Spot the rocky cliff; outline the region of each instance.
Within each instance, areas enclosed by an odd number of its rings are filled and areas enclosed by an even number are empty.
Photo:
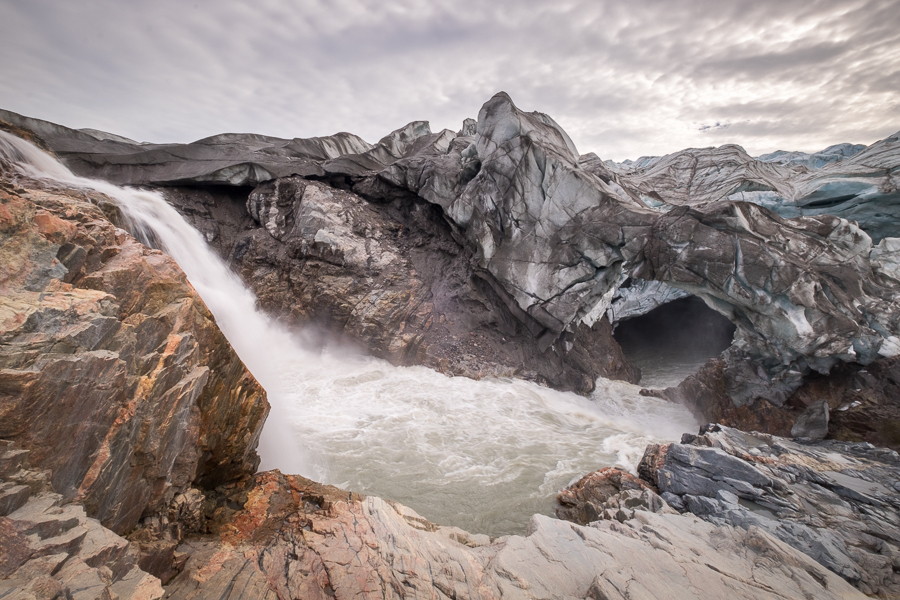
[[[113,535],[128,533],[161,520],[167,524],[144,550],[142,564],[152,571],[154,560],[169,564],[182,529],[181,506],[203,490],[253,474],[259,462],[255,448],[268,408],[264,392],[228,344],[206,307],[172,259],[139,243],[127,232],[112,224],[108,216],[117,212],[110,199],[90,191],[74,190],[23,176],[11,166],[19,158],[7,144],[0,147],[0,436],[28,453],[32,468],[49,472],[48,486],[62,502],[78,502]],[[25,560],[48,553],[46,549],[22,556]]]

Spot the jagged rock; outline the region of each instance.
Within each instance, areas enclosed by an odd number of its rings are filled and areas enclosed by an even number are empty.
[[[384,204],[373,204],[348,191],[295,177],[260,185],[248,196],[245,221],[235,215],[235,198],[208,191],[172,190],[165,194],[237,268],[259,299],[262,307],[291,324],[302,326],[312,323],[399,365],[422,364],[447,373],[473,377],[514,376],[536,380],[564,389],[590,392],[598,375],[636,381],[637,373],[625,362],[605,320],[577,329],[570,352],[539,352],[531,332],[515,318],[493,288],[472,269],[465,252],[435,207],[410,196]]]
[[[620,174],[620,179],[626,186],[636,190],[648,204],[670,208],[674,206],[705,204],[742,192],[773,191],[785,196],[790,196],[794,193],[793,178],[796,172],[779,164],[758,161],[749,156],[739,145],[725,145],[717,148],[687,149],[660,158],[648,166]]]
[[[397,162],[378,176],[393,183],[407,185],[427,200],[438,203],[475,249],[475,264],[489,272],[517,304],[545,348],[564,338],[566,329],[604,313],[625,276],[661,281],[699,296],[738,325],[737,341],[728,355],[727,389],[738,407],[764,397],[779,406],[802,382],[802,377],[813,370],[825,373],[840,361],[867,363],[894,352],[896,285],[885,280],[874,281],[868,256],[872,240],[846,220],[822,216],[785,221],[754,204],[722,202],[695,208],[681,206],[661,215],[631,198],[622,198],[600,177],[579,167],[574,147],[559,127],[545,116],[520,112],[505,94],[498,94],[481,109],[475,142],[457,155],[452,151],[441,159]],[[461,176],[476,154],[480,169],[472,179]],[[711,174],[716,163],[711,154],[708,161]]]
[[[827,375],[813,374],[807,377],[801,386],[781,408],[767,402],[735,407],[725,387],[724,378],[725,360],[713,359],[703,366],[697,374],[690,376],[677,386],[661,390],[642,390],[641,394],[665,398],[689,406],[700,422],[716,422],[747,431],[762,431],[782,436],[790,436],[791,429],[799,416],[808,406],[823,399],[827,400],[829,407],[829,438],[847,441],[863,441],[900,450],[900,357],[878,360],[865,367],[857,364],[839,365]]]
[[[137,567],[138,551],[128,541],[102,526],[98,521],[87,516],[82,505],[67,504],[60,494],[48,491],[32,495],[26,486],[25,501],[0,520],[0,597],[30,599],[66,598],[92,600],[99,598],[139,598],[149,600],[160,598],[165,595],[160,580]],[[10,482],[0,476],[0,487]]]
[[[660,281],[648,281],[637,279],[632,279],[617,289],[606,313],[608,320],[614,325],[620,321],[646,314],[662,305],[691,295],[687,292]]]
[[[795,438],[804,438],[814,440],[821,440],[825,438],[828,432],[829,412],[828,401],[822,400],[808,406],[806,410],[800,414],[791,429],[791,436]]]
[[[610,467],[589,474],[560,492],[556,498],[561,507],[556,509],[556,516],[583,525],[596,521],[614,519],[623,522],[634,517],[634,511],[639,510],[660,513],[673,513],[664,500],[640,479],[622,470]]]
[[[470,118],[466,118],[463,122],[463,126],[457,134],[458,137],[470,137],[475,135],[477,130],[477,120]]]
[[[753,159],[737,146],[687,151],[624,168],[588,155],[581,158],[565,132],[548,115],[521,112],[503,92],[484,104],[472,136],[430,131],[425,122],[412,122],[367,149],[344,147],[341,155],[321,161],[322,152],[304,154],[334,186],[349,187],[371,200],[389,203],[413,194],[440,207],[471,255],[471,268],[507,306],[509,312],[537,341],[538,349],[561,357],[572,347],[582,325],[590,328],[608,309],[618,288],[628,278],[657,281],[700,297],[738,325],[737,341],[726,357],[727,390],[738,408],[763,398],[780,407],[811,372],[826,373],[841,361],[865,364],[900,351],[895,303],[900,282],[889,276],[874,276],[873,266],[890,264],[887,247],[870,263],[871,238],[849,221],[820,214],[787,221],[753,204],[721,200],[729,194],[779,194],[825,209],[819,196],[847,186],[874,185],[888,204],[896,188],[891,169],[897,162],[897,140],[891,137],[858,153],[813,171]],[[22,127],[30,126],[52,139],[54,148],[72,160],[66,136],[82,145],[86,157],[97,144],[124,144],[7,114]],[[271,139],[218,136],[208,148],[240,142],[257,155],[281,143]],[[81,259],[74,248],[64,254],[73,266]],[[221,180],[235,184],[259,179],[229,176]]]
[[[820,565],[761,530],[712,525],[690,516],[635,510],[633,518],[598,522],[586,527],[538,515],[532,518],[528,534],[483,541],[461,536],[457,529],[437,527],[409,510],[376,498],[360,498],[298,478],[273,472],[258,475],[246,494],[242,509],[223,521],[215,535],[188,541],[180,548],[191,556],[183,572],[165,587],[169,596],[189,599],[242,597],[361,598],[597,598],[655,597],[700,598],[719,597],[764,599],[776,594],[790,598],[863,598],[861,594]]]
[[[33,466],[50,470],[53,487],[67,499],[80,498],[90,514],[118,534],[131,530],[143,515],[165,510],[175,496],[197,485],[211,486],[252,473],[259,462],[254,449],[268,407],[263,390],[245,368],[176,264],[165,255],[142,245],[123,230],[112,225],[97,205],[112,203],[97,193],[61,188],[14,175],[0,181],[0,435],[29,450]],[[65,444],[46,443],[65,439]]]
[[[857,154],[866,148],[866,145],[842,143],[833,145],[819,152],[809,153],[794,151],[781,151],[760,155],[758,161],[776,163],[787,166],[805,166],[810,169],[815,169]]]
[[[869,146],[840,144],[813,155],[798,153],[773,153],[754,160],[740,146],[727,145],[716,148],[690,149],[621,166],[615,174],[615,182],[632,196],[638,196],[646,204],[663,210],[682,205],[696,205],[723,200],[746,201],[762,205],[787,218],[828,214],[854,221],[877,242],[896,233],[898,186],[896,168],[900,160],[900,132]]]
[[[682,444],[649,447],[639,470],[657,484],[664,497],[676,500],[670,503],[696,515],[713,524],[763,530],[821,563],[865,593],[887,597],[898,593],[900,582],[895,567],[900,559],[900,504],[896,491],[900,490],[900,454],[866,444],[831,441],[802,443],[765,434],[751,434],[719,425],[705,427],[699,436],[686,435]]]

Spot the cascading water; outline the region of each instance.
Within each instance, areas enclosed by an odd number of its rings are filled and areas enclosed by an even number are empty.
[[[264,429],[259,450],[263,469],[278,468],[363,493],[377,495],[406,504],[433,521],[493,535],[523,532],[531,513],[552,514],[554,493],[576,478],[604,466],[619,465],[633,469],[647,443],[677,439],[683,432],[696,430],[697,424],[685,408],[653,398],[639,396],[637,386],[601,379],[591,399],[555,391],[524,381],[451,378],[422,367],[395,367],[384,361],[329,348],[312,348],[278,326],[257,309],[254,296],[206,244],[202,237],[158,193],[126,188],[79,177],[31,144],[0,131],[0,153],[30,176],[96,190],[114,199],[132,224],[133,234],[156,240],[181,266],[238,354],[267,391],[272,410]]]

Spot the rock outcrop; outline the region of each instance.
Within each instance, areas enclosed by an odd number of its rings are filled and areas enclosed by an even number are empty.
[[[577,328],[572,349],[553,348],[541,353],[532,334],[511,312],[497,292],[470,263],[465,246],[461,245],[437,208],[411,195],[375,205],[350,191],[297,177],[281,179],[255,187],[243,200],[225,190],[178,188],[164,189],[165,196],[192,222],[233,266],[259,298],[260,305],[287,325],[301,327],[313,325],[328,335],[365,348],[367,352],[400,365],[421,364],[449,374],[473,377],[512,376],[538,381],[560,389],[590,392],[598,375],[636,382],[639,374],[625,361],[606,321]]]
[[[668,504],[684,513],[691,513],[712,524],[766,532],[827,567],[866,594],[892,598],[900,592],[900,512],[897,492],[900,488],[900,454],[868,444],[831,441],[802,443],[761,433],[750,434],[722,426],[706,426],[699,436],[686,435],[681,444],[649,445],[639,468],[642,477],[655,485]]]
[[[144,185],[149,184],[209,183],[239,186],[252,185],[279,177],[292,175],[325,176],[322,163],[341,156],[369,151],[373,147],[354,134],[342,133],[320,138],[284,139],[252,134],[221,134],[186,144],[162,144],[138,143],[119,136],[88,130],[75,130],[0,109],[0,120],[32,132],[43,140],[76,173],[106,180],[116,184]]]
[[[829,164],[857,154],[867,148],[861,144],[839,143],[820,151],[811,153],[795,151],[778,151],[761,155],[756,158],[760,161],[792,166],[804,166],[810,169],[817,169]]]
[[[714,427],[674,445],[650,447],[640,470],[644,482],[615,470],[588,476],[563,496],[561,512],[585,526],[535,515],[526,535],[494,539],[430,523],[408,508],[275,472],[252,474],[258,464],[254,449],[267,408],[263,392],[241,363],[174,262],[113,225],[121,219],[108,197],[24,177],[1,160],[0,199],[0,437],[28,450],[33,470],[19,470],[22,455],[8,446],[0,456],[1,590],[22,597],[160,597],[160,582],[169,596],[183,598],[521,597],[528,598],[730,597],[850,598],[897,592],[899,457],[891,451],[845,442],[808,444]],[[790,369],[844,369],[839,362],[866,361],[886,348],[894,332],[890,247],[884,245],[874,277],[865,240],[844,220],[821,217],[789,222],[748,203],[676,208],[662,216],[578,165],[574,145],[549,116],[520,113],[505,96],[497,96],[484,109],[473,135],[424,134],[416,123],[370,149],[319,161],[332,166],[326,183],[288,175],[260,185],[248,196],[247,212],[203,233],[247,262],[248,278],[261,288],[290,272],[293,298],[309,274],[289,270],[299,264],[323,271],[316,281],[334,307],[374,288],[400,298],[344,322],[370,324],[371,338],[405,357],[428,342],[428,303],[460,301],[463,280],[476,275],[519,332],[532,336],[540,352],[577,357],[579,327],[609,323],[601,318],[624,276],[663,281],[699,294],[738,323],[743,351],[770,381]],[[427,333],[407,341],[388,329],[400,322]],[[184,189],[174,190],[202,221],[204,204]],[[429,262],[416,251],[428,245],[429,257],[444,244],[445,262]],[[131,144],[96,132],[79,132],[101,143]],[[813,332],[797,332],[794,306],[799,308]],[[815,376],[789,398],[808,400]],[[390,221],[417,224],[413,232],[392,231]],[[373,277],[355,293],[351,275]],[[720,360],[722,393],[732,365]],[[402,307],[400,320],[379,308]],[[892,394],[891,370],[880,394]],[[889,361],[876,361],[868,369],[888,369]],[[850,358],[845,341],[859,342]],[[840,406],[827,425],[839,423]],[[850,378],[869,374],[862,366]]]
[[[659,281],[699,296],[738,325],[738,331],[725,374],[729,392],[738,407],[762,397],[780,406],[811,371],[826,373],[838,362],[869,363],[881,356],[893,356],[898,325],[893,315],[898,287],[892,280],[876,276],[869,261],[871,239],[847,220],[824,216],[785,220],[753,203],[721,202],[692,207],[682,206],[661,214],[622,194],[598,175],[579,167],[577,154],[562,130],[546,116],[520,112],[505,94],[498,94],[481,109],[475,140],[462,150],[454,143],[445,157],[399,160],[377,176],[396,185],[405,185],[440,206],[475,250],[474,262],[492,275],[522,311],[545,348],[565,340],[570,327],[602,316],[625,277]],[[473,164],[479,165],[475,177],[465,175]]]
[[[585,527],[539,515],[532,518],[528,535],[490,539],[431,524],[409,509],[374,498],[364,498],[271,471],[257,476],[249,490],[231,492],[243,499],[241,509],[226,515],[230,503],[224,498],[218,511],[223,518],[207,536],[190,540],[180,548],[191,556],[182,573],[167,585],[167,593],[178,598],[388,598],[629,598],[639,594],[648,597],[706,598],[711,597],[748,598],[860,598],[864,597],[828,570],[762,530],[708,524],[695,517],[638,511],[627,521],[600,521]]]
[[[21,176],[10,167],[8,154],[2,156],[0,190],[0,437],[28,450],[33,467],[49,471],[52,488],[65,502],[78,501],[92,517],[117,534],[129,533],[148,519],[167,517],[186,496],[253,474],[259,462],[255,448],[268,408],[264,391],[246,369],[216,325],[208,310],[172,259],[139,243],[127,232],[113,225],[103,210],[115,217],[117,208],[106,196],[87,190],[75,190]],[[172,553],[177,539],[164,552]]]
[[[62,496],[53,492],[49,471],[36,471],[28,468],[28,451],[0,440],[0,597],[27,600],[62,598],[77,600],[94,600],[98,598],[144,599],[153,600],[163,597],[164,593],[160,580],[142,570],[138,564],[140,553],[137,547],[86,515],[83,505],[65,503]]]
[[[826,401],[828,405],[827,438],[855,442],[865,442],[884,447],[900,450],[900,358],[878,360],[866,367],[856,364],[839,365],[827,375],[814,374],[806,378],[802,386],[780,407],[769,403],[735,406],[726,389],[723,371],[727,366],[722,358],[711,360],[696,374],[689,377],[677,386],[662,390],[642,390],[642,394],[660,397],[689,406],[700,420],[704,419],[748,431],[764,431],[776,435],[789,436],[800,414],[821,401]]]

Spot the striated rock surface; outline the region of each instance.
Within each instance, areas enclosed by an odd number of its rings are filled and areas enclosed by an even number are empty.
[[[407,508],[375,498],[364,498],[271,471],[257,476],[249,489],[238,493],[243,500],[240,509],[226,516],[230,503],[223,499],[217,514],[225,516],[208,536],[195,538],[180,546],[190,557],[183,572],[165,587],[170,596],[182,598],[430,598],[628,598],[632,597],[729,598],[854,598],[863,596],[825,568],[761,530],[708,524],[695,517],[637,511],[626,522],[602,521],[586,527],[541,516],[532,518],[528,535],[493,539],[431,524]]]
[[[24,474],[0,488],[0,506],[16,524],[0,519],[5,550],[0,584],[19,596],[52,597],[84,591],[93,597],[160,596],[158,576],[172,598],[520,597],[525,598],[732,597],[861,598],[842,577],[864,591],[893,592],[895,506],[885,485],[894,485],[892,471],[874,464],[900,462],[894,453],[852,444],[808,451],[795,461],[781,460],[787,441],[756,452],[796,477],[789,484],[825,486],[866,518],[864,530],[830,496],[809,500],[825,525],[803,521],[804,529],[711,515],[743,493],[762,506],[784,506],[782,484],[736,450],[712,448],[715,440],[653,448],[642,470],[663,494],[617,471],[586,477],[565,496],[570,511],[588,527],[536,515],[526,536],[494,539],[433,525],[406,507],[271,472],[247,478],[257,464],[253,450],[266,407],[262,392],[237,359],[181,273],[168,258],[141,245],[109,221],[116,208],[103,196],[34,182],[6,171],[0,194],[1,307],[0,434],[30,449],[33,462],[48,474]],[[326,184],[290,177],[257,187],[249,197],[248,216],[260,225],[246,230],[243,216],[207,232],[207,239],[249,241],[244,256],[257,257],[250,243],[272,244],[265,253],[381,274],[396,260],[413,279],[415,245],[472,234],[456,221],[447,238],[422,225],[410,246],[365,227],[376,216],[370,202]],[[636,204],[623,204],[610,186],[570,227],[565,207],[548,213],[578,252],[609,251],[610,263],[601,268],[594,253],[571,267],[600,268],[599,289],[583,279],[559,296],[524,306],[503,286],[503,260],[483,262],[485,245],[469,260],[501,301],[545,348],[574,349],[588,313],[576,318],[600,289],[608,291],[636,264],[663,274],[670,251],[684,231],[680,221],[665,227],[651,248],[641,231],[660,232],[658,213]],[[488,168],[495,189],[509,164],[497,154],[515,148],[560,177],[553,185],[587,190],[603,180],[572,167],[575,147],[553,121],[539,114],[522,117],[499,100],[496,121],[478,119],[475,148],[487,156],[473,182]],[[685,210],[682,222],[700,223],[740,245],[751,230],[736,214],[758,226],[770,217],[739,204],[737,214]],[[399,188],[384,176],[353,175],[349,168],[333,172],[397,210],[427,221],[438,209],[423,203],[399,203]],[[444,167],[456,160],[452,142],[441,155],[441,134],[422,141],[414,128],[395,139],[399,160],[428,166],[430,157],[448,157]],[[439,209],[489,215],[486,197],[466,183],[465,202]],[[471,226],[501,243],[523,250],[484,220]],[[51,576],[34,584],[28,562],[37,558]],[[65,546],[55,567],[34,548]],[[25,522],[48,527],[26,541],[19,530]],[[553,335],[551,316],[576,315]],[[527,178],[514,181],[538,200],[537,186]],[[76,452],[40,440],[74,439]],[[508,132],[506,116],[519,123],[513,136],[491,146]],[[0,463],[17,468],[17,454],[5,452]],[[817,234],[836,221],[811,220]],[[698,514],[676,515],[663,499],[677,508]]]
[[[645,202],[651,205],[667,208],[674,206],[703,204],[715,201],[743,192],[775,192],[783,196],[793,196],[795,190],[794,177],[797,172],[782,164],[760,161],[752,158],[738,145],[725,145],[717,148],[687,149],[660,158],[649,166],[634,169],[620,174],[620,179],[627,186],[638,192]]]
[[[0,441],[0,597],[27,600],[62,598],[74,600],[94,600],[98,598],[154,600],[165,596],[160,580],[141,569],[138,564],[140,553],[136,546],[103,526],[95,519],[88,517],[82,505],[66,503],[62,496],[52,491],[49,471],[35,471],[27,467],[29,451],[17,448],[5,441]]]
[[[806,217],[787,221],[754,204],[723,202],[694,207],[682,206],[661,214],[621,195],[599,176],[578,166],[578,157],[566,135],[547,116],[519,111],[506,94],[498,94],[481,109],[475,140],[456,154],[459,144],[442,158],[398,161],[378,176],[397,185],[406,185],[431,202],[438,204],[476,250],[473,261],[492,275],[522,311],[544,347],[563,341],[577,323],[589,323],[606,311],[619,285],[628,277],[659,281],[699,296],[737,325],[738,331],[725,373],[729,393],[738,407],[762,397],[780,406],[811,371],[826,373],[838,362],[869,363],[881,356],[892,356],[897,325],[895,310],[898,287],[892,280],[875,277],[869,259],[871,238],[850,222],[830,216]],[[474,178],[465,174],[471,165],[480,165]]]
[[[805,166],[810,169],[816,169],[854,155],[866,149],[865,145],[859,144],[839,143],[817,152],[810,153],[780,150],[772,153],[764,154],[757,157],[758,161],[789,165]]]
[[[630,195],[655,208],[668,211],[672,206],[695,205],[724,200],[747,201],[762,205],[787,218],[828,214],[854,221],[876,241],[896,234],[895,224],[899,219],[897,167],[900,163],[900,139],[899,133],[868,146],[840,144],[814,154],[777,152],[757,159],[750,157],[740,146],[728,145],[715,148],[688,149],[665,156],[618,167],[611,176]],[[582,159],[586,168],[611,170],[608,165],[600,164],[588,155]]]
[[[779,407],[769,403],[735,406],[726,389],[724,371],[726,364],[722,358],[711,360],[696,374],[689,377],[677,386],[661,390],[642,390],[641,394],[662,397],[685,405],[693,410],[698,419],[719,423],[747,431],[763,431],[777,435],[790,436],[792,428],[803,411],[824,400],[829,408],[827,437],[845,441],[866,442],[900,451],[900,359],[882,359],[864,367],[857,364],[839,365],[827,375],[814,374],[807,377],[801,387],[790,396],[784,405]]]
[[[655,485],[669,505],[715,524],[765,531],[823,565],[865,593],[889,598],[900,593],[900,499],[900,454],[868,444],[830,441],[802,443],[761,433],[750,434],[722,426],[706,426],[699,436],[686,435],[682,444],[649,445],[639,468],[641,475]]]
[[[409,195],[376,205],[349,191],[300,178],[286,178],[258,186],[247,197],[245,210],[236,197],[219,190],[166,189],[165,194],[236,268],[267,310],[293,326],[313,325],[399,365],[423,364],[446,373],[473,377],[514,376],[539,381],[561,389],[590,392],[598,375],[636,381],[637,373],[625,361],[606,321],[577,328],[571,351],[555,348],[541,353],[531,332],[515,317],[497,293],[471,265],[466,253],[436,207]]]
[[[637,279],[631,279],[617,289],[607,310],[606,315],[611,324],[615,324],[621,321],[646,314],[659,307],[672,301],[690,296],[688,292],[671,286],[661,281],[648,281]]]
[[[31,451],[32,465],[51,471],[53,488],[67,500],[78,499],[90,515],[118,534],[132,530],[143,517],[166,511],[175,498],[197,486],[213,486],[251,474],[259,463],[254,449],[268,408],[263,390],[245,368],[176,264],[167,256],[143,246],[123,230],[112,225],[100,207],[114,214],[115,206],[101,194],[55,187],[13,174],[6,163],[0,189],[0,437]]]
[[[186,144],[161,144],[139,143],[115,135],[89,130],[74,130],[0,109],[0,119],[36,134],[77,174],[103,179],[118,184],[160,184],[209,183],[242,186],[291,175],[325,176],[322,163],[344,155],[362,153],[373,147],[357,136],[347,133],[339,133],[329,137],[284,139],[253,134],[221,134]]]

